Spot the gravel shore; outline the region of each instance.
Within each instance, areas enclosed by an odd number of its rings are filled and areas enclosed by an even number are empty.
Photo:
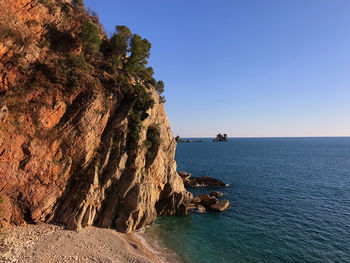
[[[104,229],[93,227],[87,227],[78,232],[66,230],[61,226],[46,224],[40,224],[38,225],[29,225],[22,227],[16,227],[4,230],[6,231],[5,238],[0,241],[0,262],[47,263],[52,263],[77,262],[81,263],[92,262],[110,263],[115,262],[122,263],[126,262],[141,263],[161,263],[160,259],[155,256],[141,241],[132,234],[123,234],[111,229]]]

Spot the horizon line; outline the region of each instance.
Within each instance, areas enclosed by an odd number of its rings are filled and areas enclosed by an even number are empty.
[[[244,136],[230,137],[226,137],[229,138],[266,138],[350,138],[350,135],[346,135],[342,136]],[[193,137],[189,136],[181,137],[180,135],[180,138],[199,138],[197,139],[203,138],[201,139],[210,138],[214,138],[217,136],[203,137]]]

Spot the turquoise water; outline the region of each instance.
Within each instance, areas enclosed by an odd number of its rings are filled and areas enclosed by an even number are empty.
[[[183,143],[178,145],[176,156],[178,170],[188,171],[194,176],[209,175],[220,179],[231,186],[219,189],[211,188],[193,189],[195,195],[209,192],[214,189],[224,193],[224,199],[230,200],[230,208],[223,213],[209,212],[202,214],[196,213],[186,217],[160,217],[156,224],[146,229],[146,235],[157,236],[160,243],[170,248],[180,255],[184,262],[196,263],[217,262],[264,262],[268,263],[279,262],[337,262],[341,263],[350,262],[350,138],[255,138],[253,139],[231,139],[226,143],[215,143],[208,139],[201,143]]]

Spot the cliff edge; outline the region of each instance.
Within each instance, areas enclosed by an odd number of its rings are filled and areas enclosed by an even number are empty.
[[[172,134],[163,104],[164,99],[156,88],[157,84],[152,77],[153,69],[146,67],[150,46],[147,41],[128,31],[127,27],[120,27],[112,37],[108,38],[99,24],[98,17],[92,11],[88,12],[78,4],[72,5],[70,1],[32,0],[0,0],[0,197],[4,200],[0,222],[4,225],[21,225],[26,223],[53,222],[63,223],[70,229],[77,230],[85,226],[113,227],[122,232],[129,232],[154,222],[158,215],[186,214],[191,194],[185,190],[183,181],[176,171],[175,153],[176,142]]]

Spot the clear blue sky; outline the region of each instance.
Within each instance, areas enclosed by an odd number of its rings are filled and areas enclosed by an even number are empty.
[[[134,32],[148,39],[152,44],[150,64],[156,72],[155,77],[165,82],[166,88],[165,94],[167,101],[165,105],[173,133],[185,137],[214,137],[218,132],[227,133],[230,137],[291,136],[350,136],[350,0],[178,0],[174,1],[158,0],[117,1],[113,0],[85,0],[86,4],[97,12],[107,32],[113,32],[115,25],[126,25]]]

